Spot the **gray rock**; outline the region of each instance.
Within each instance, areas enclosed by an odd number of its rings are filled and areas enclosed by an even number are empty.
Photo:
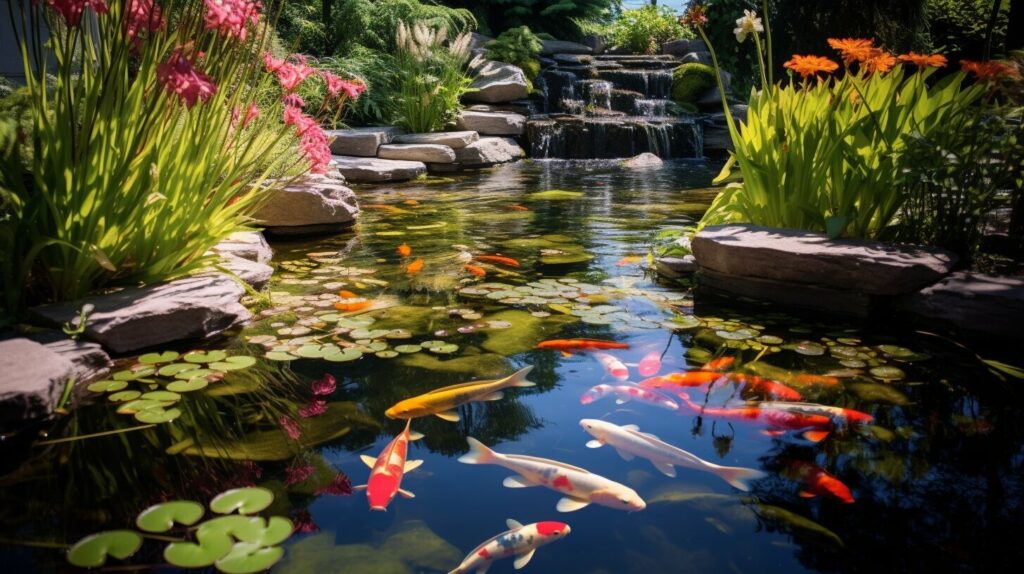
[[[469,47],[471,51],[482,50],[486,48],[486,44],[490,41],[495,40],[492,37],[481,34],[472,31]]]
[[[670,41],[662,44],[661,50],[662,54],[677,56],[683,56],[690,53],[697,52],[708,52],[706,44],[700,39],[695,38],[693,39],[682,39]]]
[[[703,130],[703,146],[705,153],[712,152],[720,152],[733,149],[732,139],[726,127],[714,125],[706,125]]]
[[[399,128],[395,127],[367,127],[354,129],[336,130],[329,130],[325,132],[331,141],[330,147],[332,154],[337,155],[367,157],[375,157],[379,146],[391,142],[394,136],[405,132]]]
[[[451,132],[443,132],[412,134],[406,134],[397,136],[393,139],[393,143],[400,144],[434,144],[447,146],[453,149],[458,149],[479,140],[479,134],[474,131],[453,131]]]
[[[487,137],[456,151],[458,162],[465,167],[483,167],[500,163],[510,162],[525,157],[525,153],[512,138]]]
[[[475,131],[482,135],[520,135],[524,132],[526,119],[523,115],[512,113],[471,111],[467,110],[460,113],[456,124],[458,129]]]
[[[940,280],[951,271],[958,258],[953,254],[939,249],[907,246],[895,246],[873,241],[849,240],[831,240],[822,234],[796,230],[768,228],[749,225],[720,225],[706,227],[692,240],[692,251],[701,269],[708,269],[728,276],[767,279],[789,284],[813,285],[873,295],[898,295],[911,293]]]
[[[429,163],[451,163],[455,161],[455,154],[454,149],[446,145],[419,143],[412,143],[408,144],[392,144],[382,145],[378,151],[378,157],[384,159],[405,160]]]
[[[656,167],[660,167],[664,163],[662,159],[655,154],[649,152],[645,152],[623,161],[620,164],[621,167],[630,169]]]
[[[26,336],[33,341],[42,344],[52,351],[71,362],[76,383],[102,378],[108,373],[113,364],[109,356],[98,343],[72,340],[61,331],[48,329]]]
[[[978,273],[958,272],[906,299],[902,306],[904,310],[928,323],[933,323],[964,333],[992,338],[999,338],[1019,341],[1021,337],[1021,326],[1024,321],[1024,278],[987,275]]]
[[[464,100],[469,101],[491,103],[501,103],[526,98],[529,94],[529,84],[523,71],[516,66],[505,63],[489,61],[478,69],[470,87],[473,91],[467,93],[463,96]]]
[[[591,47],[580,43],[557,40],[541,40],[542,48],[541,53],[546,55],[561,54],[591,54],[593,51]]]
[[[83,304],[94,305],[94,310],[86,319],[85,337],[116,353],[125,353],[178,341],[208,338],[248,321],[251,317],[247,309],[238,302],[246,291],[235,280],[222,274],[206,274],[150,286],[128,288],[115,292],[87,297],[76,301],[36,307],[29,310],[33,317],[55,327],[75,321]]]
[[[272,258],[273,252],[263,235],[259,232],[238,232],[230,235],[211,249],[216,253],[222,255],[230,255],[261,263],[268,263]]]
[[[696,104],[699,108],[712,110],[715,109],[722,110],[722,102],[720,89],[716,86],[704,92],[697,100]]]
[[[697,265],[695,259],[692,255],[686,255],[682,257],[659,257],[654,260],[656,269],[659,274],[672,278],[689,275],[697,271]]]
[[[335,233],[352,225],[359,211],[358,204],[354,194],[348,187],[335,183],[328,179],[317,179],[303,178],[285,187],[273,191],[270,197],[252,217],[262,223],[270,233],[288,235],[298,235],[320,232],[325,226]]]
[[[607,49],[607,43],[604,37],[593,35],[589,35],[583,38],[583,44],[591,48],[593,54],[601,54]]]
[[[240,279],[246,282],[249,286],[258,291],[267,285],[273,274],[273,268],[266,264],[231,255],[223,255],[221,259],[220,265],[235,275]]]
[[[426,172],[426,167],[424,163],[415,161],[393,160],[373,158],[334,156],[333,163],[349,181],[360,183],[370,183],[392,181],[403,181],[413,179]]]
[[[711,66],[713,65],[713,61],[709,52],[703,51],[699,52],[691,52],[682,56],[680,59],[680,63],[699,63]]]
[[[581,65],[593,63],[593,57],[588,55],[574,54],[553,54],[552,59],[559,64],[577,64]]]
[[[11,428],[21,422],[44,417],[50,414],[56,406],[69,379],[75,378],[75,370],[70,360],[41,344],[23,337],[0,341],[0,385],[0,429]]]

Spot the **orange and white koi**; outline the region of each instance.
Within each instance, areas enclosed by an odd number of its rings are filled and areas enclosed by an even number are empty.
[[[431,415],[456,423],[460,418],[456,410],[459,406],[471,402],[502,400],[504,389],[515,387],[531,387],[536,385],[525,378],[533,367],[528,366],[507,377],[501,379],[475,381],[444,387],[401,401],[388,409],[384,414],[389,418],[396,419],[403,418],[408,419]]]
[[[755,375],[748,375],[741,373],[731,373],[727,376],[731,381],[735,381],[744,384],[747,389],[771,398],[780,399],[786,401],[798,401],[802,399],[801,393],[779,382]]]
[[[592,339],[555,339],[541,342],[536,347],[540,349],[552,349],[566,351],[571,351],[595,349],[629,349],[629,344],[612,341]]]
[[[760,408],[780,410],[790,412],[814,415],[820,415],[828,417],[837,425],[842,426],[848,425],[869,424],[874,421],[874,417],[870,414],[852,409],[812,403],[776,401],[752,403]]]
[[[632,264],[636,264],[642,261],[642,256],[625,256],[616,262],[616,266],[624,266]]]
[[[519,267],[520,263],[516,259],[498,255],[475,255],[474,259],[485,262],[501,264],[512,267]]]
[[[407,274],[417,274],[423,269],[424,265],[424,261],[422,258],[418,258],[408,265],[405,270]]]
[[[674,411],[679,410],[679,404],[658,392],[630,385],[611,385],[601,384],[593,387],[583,394],[580,399],[581,404],[589,404],[614,394],[617,398],[615,404],[623,404],[630,401],[634,401]]]
[[[594,357],[602,364],[607,374],[618,380],[623,381],[628,380],[629,376],[628,368],[617,358],[607,353],[594,353]]]
[[[650,377],[657,374],[661,369],[661,354],[656,351],[652,351],[644,356],[637,365],[638,373],[644,377]]]
[[[343,298],[336,302],[334,306],[336,309],[347,312],[359,311],[367,308],[372,305],[372,301],[361,297],[352,297],[350,298]]]
[[[529,456],[500,454],[474,438],[468,437],[470,452],[458,459],[465,464],[486,464],[500,466],[513,471],[516,475],[507,477],[502,484],[508,488],[525,488],[535,486],[544,486],[563,495],[555,508],[560,512],[573,512],[594,503],[616,509],[631,511],[644,510],[646,502],[631,488],[586,470],[557,461]]]
[[[410,246],[405,243],[402,244],[397,247],[397,253],[403,257],[407,257],[411,254],[412,250]]]
[[[747,406],[741,407],[709,407],[698,405],[692,402],[686,393],[678,393],[684,404],[696,414],[709,417],[740,421],[762,422],[769,428],[760,432],[770,436],[775,436],[788,431],[801,431],[803,438],[812,442],[819,442],[828,436],[834,428],[831,418],[821,415],[807,414]]]
[[[514,568],[518,570],[526,566],[532,558],[537,548],[563,538],[569,534],[571,530],[568,524],[552,521],[546,521],[530,524],[525,526],[511,518],[506,521],[508,530],[484,542],[471,551],[457,568],[447,574],[465,574],[475,570],[477,574],[485,574],[494,560],[515,555]]]
[[[369,504],[371,510],[385,511],[397,493],[406,498],[413,498],[414,494],[401,488],[401,484],[404,474],[417,468],[424,462],[420,460],[407,461],[408,442],[422,439],[422,434],[410,431],[410,420],[403,431],[391,440],[376,459],[367,455],[360,455],[361,460],[372,469],[367,484],[353,487],[353,491],[366,490]]]
[[[785,476],[801,482],[805,485],[798,493],[802,498],[812,498],[822,495],[832,496],[847,504],[853,504],[855,500],[848,486],[834,476],[815,464],[803,461],[788,461]]]
[[[580,426],[595,439],[586,443],[587,448],[599,448],[606,444],[612,447],[623,459],[628,461],[638,456],[651,462],[657,470],[670,477],[676,477],[676,466],[707,472],[717,476],[739,490],[746,492],[750,490],[749,482],[766,477],[766,473],[751,468],[721,466],[706,461],[691,453],[664,442],[654,435],[641,432],[636,425],[619,426],[612,423],[595,419],[581,419]]]

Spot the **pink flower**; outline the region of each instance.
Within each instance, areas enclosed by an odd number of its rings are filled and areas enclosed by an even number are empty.
[[[330,150],[328,138],[316,120],[302,113],[301,108],[286,106],[284,112],[284,124],[296,126],[296,134],[300,139],[299,147],[311,165],[310,169],[312,173],[322,174],[328,171],[332,157]]]
[[[98,14],[104,14],[108,12],[108,7],[103,0],[46,0],[46,4],[61,15],[68,26],[73,27],[78,26],[85,8],[90,7]]]
[[[260,13],[263,7],[261,2],[257,0],[204,0],[206,7],[204,18],[206,28],[210,30],[216,30],[221,36],[237,38],[243,42],[247,39],[247,26],[250,22],[254,25],[258,24]]]
[[[271,73],[275,73],[279,69],[286,63],[285,60],[276,58],[269,52],[265,52],[263,55],[263,59],[266,70]]]
[[[325,494],[337,496],[341,496],[350,495],[352,491],[350,480],[345,474],[339,472],[334,478],[331,483],[317,490],[315,494],[320,495]]]
[[[334,376],[329,373],[325,373],[323,377],[315,381],[313,381],[311,385],[313,394],[317,396],[324,396],[329,395],[335,392],[337,386],[337,382]]]
[[[326,401],[322,400],[312,400],[308,406],[298,411],[299,416],[303,418],[312,418],[324,414],[326,411]]]
[[[259,117],[260,111],[256,103],[250,103],[244,118],[242,118],[242,129],[246,128],[253,121]],[[239,108],[235,107],[232,111],[232,125],[237,127],[241,114]]]
[[[309,533],[316,532],[320,530],[319,526],[315,523],[311,514],[308,509],[303,508],[296,511],[292,514],[291,518],[294,525],[294,533]]]
[[[355,99],[366,89],[365,84],[357,81],[349,82],[326,70],[322,70],[318,72],[325,82],[329,95],[336,98],[343,94],[346,98]]]
[[[142,31],[150,33],[163,29],[167,24],[163,17],[161,7],[150,0],[128,0],[126,5],[125,28],[126,37],[138,48]]]
[[[190,109],[198,100],[205,101],[214,95],[217,88],[211,77],[204,74],[195,69],[190,61],[177,49],[171,55],[166,62],[157,66],[157,79],[166,91],[176,94]]]
[[[315,468],[310,464],[304,463],[302,464],[293,464],[288,467],[286,471],[287,474],[284,482],[287,487],[304,481],[314,474]]]
[[[313,68],[307,65],[303,61],[295,64],[285,63],[276,68],[275,72],[282,88],[287,92],[292,92],[304,81],[316,71]]]
[[[284,96],[283,101],[284,105],[290,107],[303,108],[305,105],[303,98],[296,94],[288,94]]]
[[[281,416],[279,420],[279,424],[289,437],[293,440],[298,440],[302,435],[302,431],[296,421],[290,417],[286,416]]]

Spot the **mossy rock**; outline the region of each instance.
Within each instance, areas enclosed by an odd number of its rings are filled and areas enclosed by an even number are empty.
[[[673,70],[672,99],[681,104],[695,104],[702,95],[717,84],[713,67],[700,63],[692,62],[681,65]]]

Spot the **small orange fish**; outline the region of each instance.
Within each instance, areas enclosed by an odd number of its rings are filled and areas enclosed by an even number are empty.
[[[335,308],[342,311],[350,312],[363,310],[370,306],[372,302],[364,298],[360,298],[349,298],[343,299],[336,303],[335,304]]]
[[[400,255],[404,257],[408,257],[412,252],[411,247],[404,243],[397,247],[397,251]]]
[[[497,263],[513,267],[519,267],[520,263],[516,260],[508,257],[497,255],[480,255],[473,258],[477,260],[492,263]]]
[[[423,269],[424,265],[424,261],[422,258],[418,258],[406,267],[406,273],[410,274],[414,274],[418,273]]]
[[[507,206],[509,207],[508,208],[515,211],[529,211],[529,208],[526,207],[518,204],[512,204]]]
[[[617,261],[616,264],[618,266],[624,266],[632,264],[638,264],[643,258],[639,256],[626,256]]]
[[[404,205],[408,205],[412,206],[419,205],[418,201],[414,199],[408,199],[402,202]]]
[[[536,348],[543,349],[554,349],[563,351],[572,350],[597,349],[626,349],[630,348],[628,344],[612,341],[592,339],[556,339],[544,341],[538,344]]]
[[[355,293],[347,290],[342,290],[339,292],[339,296],[346,299],[355,298],[359,296]]]
[[[471,264],[467,264],[463,266],[465,270],[478,277],[483,277],[486,275],[486,271],[484,268]]]
[[[729,368],[734,362],[736,358],[729,356],[723,356],[711,360],[701,367],[701,370],[706,371],[713,371],[722,372]]]

